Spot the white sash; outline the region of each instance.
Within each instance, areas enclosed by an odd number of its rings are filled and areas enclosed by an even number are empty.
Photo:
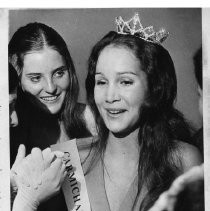
[[[56,144],[51,146],[52,151],[54,151],[58,150],[64,152],[65,156],[64,157],[64,161],[66,165],[67,175],[62,186],[62,189],[64,193],[65,199],[67,205],[68,211],[91,211],[90,204],[87,191],[85,179],[81,164],[79,155],[76,143],[76,139]]]

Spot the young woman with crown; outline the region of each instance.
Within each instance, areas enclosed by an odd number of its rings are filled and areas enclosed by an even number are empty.
[[[157,33],[150,27],[145,29],[141,24],[137,14],[132,19],[126,22],[121,18],[117,18],[117,32],[111,31],[100,40],[93,48],[89,60],[88,73],[86,81],[87,100],[96,120],[98,135],[98,141],[93,143],[85,158],[84,152],[80,152],[84,158],[83,167],[92,211],[140,211],[146,211],[152,206],[162,192],[168,189],[175,178],[192,167],[201,164],[201,157],[197,148],[189,144],[191,139],[188,125],[184,119],[182,114],[174,108],[174,103],[177,91],[177,82],[173,62],[168,52],[161,44],[168,34],[163,30]]]

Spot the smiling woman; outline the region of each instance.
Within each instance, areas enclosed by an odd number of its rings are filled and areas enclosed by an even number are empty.
[[[115,133],[124,133],[135,126],[138,119],[141,105],[145,103],[144,102],[146,96],[147,86],[147,82],[145,73],[143,71],[139,71],[140,65],[139,61],[135,57],[132,52],[124,48],[120,47],[109,46],[103,50],[98,60],[96,68],[95,87],[95,101],[101,115],[108,129]]]
[[[70,83],[69,74],[68,70],[60,54],[56,51],[47,47],[42,50],[34,53],[25,55],[24,61],[24,65],[22,74],[21,79],[21,84],[23,91],[28,93],[30,95],[30,99],[38,106],[43,109],[52,114],[56,114],[60,111],[64,101]]]
[[[109,32],[100,40],[96,43],[91,52],[89,59],[88,74],[86,80],[87,99],[96,119],[97,127],[99,136],[97,141],[92,147],[91,151],[94,156],[89,156],[90,160],[90,164],[87,173],[86,178],[92,210],[97,211],[97,210],[144,211],[148,210],[163,191],[167,189],[175,178],[193,166],[201,163],[201,157],[197,148],[189,144],[191,140],[189,126],[180,112],[174,108],[174,104],[177,92],[177,83],[174,65],[171,57],[169,53],[161,44],[167,34],[164,30],[160,33],[155,31],[151,37],[142,27],[137,13],[136,15],[127,22],[120,17],[116,19],[117,27],[117,32],[113,31]],[[102,196],[105,195],[105,200]]]
[[[161,44],[168,34],[165,30],[153,31],[152,27],[143,27],[137,13],[132,18],[125,22],[121,16],[114,20],[117,24],[117,31],[110,31],[93,46],[88,62],[88,74],[86,80],[87,101],[94,115],[96,122],[97,136],[93,138],[77,140],[78,148],[81,162],[84,173],[91,209],[93,211],[146,211],[151,207],[162,192],[169,188],[175,178],[192,167],[201,163],[201,159],[198,149],[191,144],[191,138],[190,129],[182,114],[173,106],[177,95],[177,82],[174,64],[169,52]],[[76,130],[81,132],[81,128],[67,124],[75,119],[79,107],[75,100],[78,88],[72,61],[63,40],[53,30],[48,27],[36,23],[25,27],[21,34],[21,29],[11,39],[9,47],[10,59],[19,74],[21,80],[18,98],[18,109],[21,119],[20,123],[21,135],[26,137],[27,146],[38,146],[44,148],[49,144],[63,140],[62,123],[67,127],[63,129],[72,129],[68,134],[71,138]],[[41,204],[38,210],[62,211],[66,210],[64,201],[59,201],[53,197],[47,204]],[[81,18],[87,21],[88,32],[94,32],[89,25],[93,19]],[[111,15],[101,15],[102,9],[99,14],[105,22]],[[76,18],[72,18],[78,25],[77,29],[82,28]],[[98,21],[99,25],[105,30],[103,22]],[[86,44],[88,40],[82,32]],[[65,188],[69,188],[69,184],[63,184]],[[70,25],[67,31],[75,28]],[[65,92],[65,97],[62,104],[62,96]],[[67,204],[71,203],[67,197]],[[59,133],[54,128],[59,128]],[[89,140],[95,140],[89,144]],[[100,31],[97,24],[96,29]]]
[[[9,43],[9,60],[17,71],[19,78],[19,85],[17,95],[17,100],[16,107],[19,120],[19,126],[15,129],[11,129],[11,139],[10,143],[11,149],[11,163],[12,165],[20,143],[25,144],[27,152],[30,152],[33,147],[38,147],[44,149],[55,143],[67,141],[72,138],[90,137],[91,133],[88,129],[88,125],[85,118],[88,117],[88,123],[93,123],[92,116],[88,107],[83,104],[77,103],[79,89],[78,82],[73,62],[66,44],[62,37],[52,28],[42,23],[31,23],[18,29],[14,34]],[[39,210],[67,210],[63,196],[61,194],[39,207]]]

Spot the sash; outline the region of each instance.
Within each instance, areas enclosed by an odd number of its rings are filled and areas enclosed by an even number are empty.
[[[67,206],[68,210],[69,211],[91,211],[87,190],[85,179],[81,164],[79,155],[76,143],[76,139],[56,144],[51,146],[52,151],[60,151],[64,152],[64,158],[63,160],[66,166],[67,174],[67,175],[63,183],[62,188]]]

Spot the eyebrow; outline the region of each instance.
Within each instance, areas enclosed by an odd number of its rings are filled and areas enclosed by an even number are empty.
[[[95,75],[102,75],[104,74],[100,72],[96,72]]]
[[[118,72],[117,75],[131,74],[137,76],[137,74],[133,72],[125,71],[127,72]],[[95,75],[105,75],[101,72],[96,72]]]
[[[42,74],[40,73],[30,73],[26,74],[26,76],[37,76]]]
[[[53,73],[57,71],[64,71],[68,69],[67,66],[63,66],[59,67],[53,70]]]
[[[137,74],[135,72],[131,72],[127,71],[128,72],[119,72],[118,75],[131,74],[136,76]]]
[[[62,66],[60,67],[59,67],[53,70],[52,72],[53,74],[58,71],[63,71],[67,70],[67,66]],[[43,73],[29,73],[25,75],[29,76],[38,76],[42,74]]]

